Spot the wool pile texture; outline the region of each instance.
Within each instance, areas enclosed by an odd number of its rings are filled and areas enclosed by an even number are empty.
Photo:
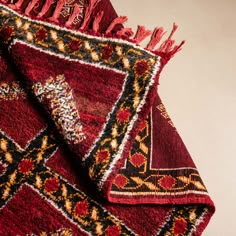
[[[160,26],[151,31],[139,25],[136,33],[123,26],[128,17],[118,17],[109,0],[0,0],[0,236],[30,235],[66,235],[103,235],[107,236],[132,235],[148,236],[155,235],[167,236],[176,235],[201,235],[215,210],[213,203],[190,155],[169,116],[161,100],[158,92],[159,76],[166,63],[180,50],[184,42],[176,45],[172,37],[178,26],[174,25],[171,34],[164,39],[164,29]],[[146,37],[151,38],[146,48],[139,46]]]

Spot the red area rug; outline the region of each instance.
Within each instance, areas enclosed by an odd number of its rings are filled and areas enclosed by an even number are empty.
[[[0,4],[0,37],[1,41],[0,78],[0,235],[104,235],[108,236],[127,235],[201,235],[214,212],[214,205],[185,146],[177,132],[158,94],[158,83],[160,72],[168,61],[180,50],[183,42],[177,46],[172,38],[177,27],[175,24],[169,36],[161,45],[157,46],[164,34],[163,28],[155,28],[152,32],[141,25],[133,37],[132,29],[124,28],[123,24],[128,18],[117,16],[109,1],[67,1],[61,0],[55,1],[19,0],[15,2],[3,0]],[[150,41],[145,49],[138,46],[140,42],[150,36]]]

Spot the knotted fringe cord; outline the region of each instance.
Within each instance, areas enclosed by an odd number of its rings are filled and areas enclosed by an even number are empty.
[[[40,18],[46,14],[50,7],[54,2],[53,0],[46,0],[42,7],[41,11],[38,13],[37,17]],[[28,5],[24,11],[25,15],[29,16],[30,14],[30,13],[39,0],[33,0],[29,2]],[[13,4],[7,4],[8,6],[14,10],[20,9],[25,0],[19,0],[17,1]],[[6,3],[8,1],[2,1]]]
[[[28,17],[31,11],[37,3],[39,1],[37,0],[32,0],[28,5],[25,11],[25,13]]]
[[[145,30],[147,29],[143,26],[138,26],[137,32],[136,33],[134,39],[137,44],[139,44],[146,38],[152,34],[152,31],[150,30]]]
[[[159,43],[163,36],[166,32],[164,32],[164,30],[161,26],[160,28],[156,27],[153,32],[152,37],[151,35],[151,39],[147,46],[147,49],[151,51],[153,51],[157,44]]]
[[[123,28],[116,33],[119,37],[123,38],[121,37],[129,37],[133,36],[134,32],[133,32],[132,28]]]
[[[54,1],[52,0],[46,0],[46,1],[43,6],[41,10],[38,15],[39,18],[45,15],[49,9],[51,5],[52,5]]]
[[[105,34],[110,34],[115,27],[116,26],[120,24],[126,23],[125,22],[129,19],[125,16],[120,16],[122,17],[118,17],[114,19],[108,27],[106,31],[105,30]]]
[[[80,29],[81,30],[83,31],[89,23],[89,22],[91,19],[92,14],[95,8],[100,1],[101,0],[90,0],[88,5],[85,10],[84,18],[81,26]]]
[[[70,27],[71,27],[74,20],[79,13],[81,13],[82,9],[77,3],[74,7],[72,14],[70,15],[65,25],[65,26]]]
[[[111,34],[112,30],[114,30],[114,29],[117,25],[125,23],[128,19],[126,16],[120,16],[122,17],[118,17],[113,20],[108,27],[105,33],[107,35]],[[102,11],[98,12],[94,19],[93,24],[93,31],[96,33],[100,32],[99,31],[99,27],[104,14],[104,13],[105,12]],[[134,34],[131,28],[123,28],[117,32],[116,33],[117,36],[119,37],[126,36],[130,37]]]
[[[57,5],[56,3],[56,7],[53,14],[49,19],[50,20],[53,22],[58,22],[58,18],[60,15],[62,9],[66,1],[67,0],[58,0]]]
[[[20,9],[22,5],[25,0],[19,0],[14,4],[9,4],[9,8],[10,7],[13,9]]]
[[[104,14],[104,11],[100,11],[100,13],[99,11],[95,17],[93,24],[93,31],[97,33],[99,31],[99,27]]]
[[[179,51],[181,50],[182,46],[185,42],[186,41],[182,41],[179,45],[175,45],[175,40],[172,39],[172,37],[174,34],[178,27],[174,22],[173,27],[173,28],[167,40],[164,41],[158,49],[154,51],[157,54],[161,56],[163,60],[166,60],[166,62],[172,57]],[[157,34],[157,37],[159,37],[159,34]],[[160,39],[163,35],[163,33],[161,37],[160,35]]]

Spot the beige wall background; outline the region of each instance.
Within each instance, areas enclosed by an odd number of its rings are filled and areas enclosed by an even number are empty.
[[[179,28],[175,36],[178,43],[183,39],[187,41],[183,48],[169,63],[163,72],[161,77],[159,90],[162,99],[183,140],[186,144],[216,206],[216,212],[202,236],[209,236],[236,235],[235,217],[236,209],[236,141],[236,127],[235,123],[236,115],[236,0],[144,0],[111,0],[119,15],[128,15],[129,21],[126,26],[135,29],[138,24],[147,26],[150,30],[157,26],[162,26],[170,32],[174,21],[178,24]]]

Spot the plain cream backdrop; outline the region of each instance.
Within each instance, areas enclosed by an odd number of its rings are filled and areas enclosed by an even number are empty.
[[[212,198],[216,205],[216,212],[202,236],[236,236],[236,230],[235,220],[236,208],[236,135],[236,12],[236,0],[129,0],[111,0],[118,14],[128,16],[129,20],[126,26],[135,29],[138,24],[143,25],[152,30],[155,26],[161,26],[170,31],[174,21],[180,26],[175,36],[178,43],[184,38],[186,42],[183,48],[169,63],[162,74],[159,89],[161,97],[172,119],[195,162]]]

